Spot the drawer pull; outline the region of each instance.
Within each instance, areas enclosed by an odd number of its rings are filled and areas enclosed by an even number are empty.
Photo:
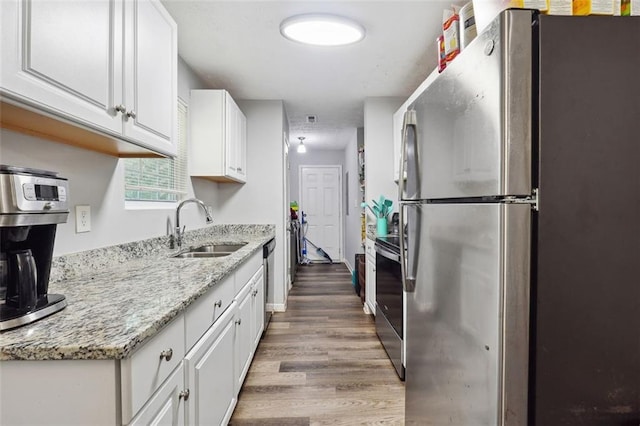
[[[240,325],[241,325],[241,319],[237,319],[235,322],[235,324]]]
[[[160,353],[160,359],[165,359],[166,361],[170,361],[172,357],[173,353],[173,351],[170,347],[169,349],[165,350]]]
[[[222,304],[222,300],[220,300],[214,303],[214,307],[216,307],[221,308]]]
[[[179,399],[184,399],[184,401],[187,401],[189,399],[190,391],[189,389],[185,389],[179,393]]]

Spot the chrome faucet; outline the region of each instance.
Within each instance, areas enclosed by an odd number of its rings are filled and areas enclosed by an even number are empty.
[[[176,212],[176,217],[175,221],[176,225],[174,233],[171,237],[171,248],[181,248],[183,233],[184,235],[184,227],[180,228],[180,212],[183,206],[188,203],[195,203],[200,206],[205,213],[206,217],[206,223],[208,224],[213,222],[213,219],[206,206],[201,200],[195,198],[192,198],[181,201],[177,207]]]

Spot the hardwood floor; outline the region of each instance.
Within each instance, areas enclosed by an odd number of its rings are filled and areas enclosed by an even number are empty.
[[[258,425],[355,425],[360,424],[377,425],[402,425],[404,414],[404,388],[376,335],[373,317],[364,314],[360,299],[354,292],[349,271],[344,264],[313,264],[299,267],[295,282],[289,296],[287,312],[274,314],[266,334],[259,346],[239,397],[238,403],[230,423],[235,426]]]

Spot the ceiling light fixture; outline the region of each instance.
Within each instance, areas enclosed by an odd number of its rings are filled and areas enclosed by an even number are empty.
[[[298,138],[300,141],[299,145],[297,149],[297,152],[300,153],[306,153],[306,148],[303,143],[303,140],[306,138],[304,137],[298,137]]]
[[[280,32],[285,38],[302,43],[321,46],[340,46],[355,43],[363,39],[365,35],[365,31],[364,27],[354,21],[340,16],[327,14],[304,14],[295,16],[285,19],[280,26]]]

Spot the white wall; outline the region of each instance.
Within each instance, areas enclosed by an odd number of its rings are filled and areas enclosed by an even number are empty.
[[[54,254],[59,255],[149,238],[167,234],[169,223],[174,221],[175,204],[165,209],[143,210],[126,210],[124,204],[124,178],[123,163],[118,158],[17,133],[4,129],[0,129],[0,163],[49,170],[60,172],[60,176],[69,178],[71,212],[67,223],[58,226]],[[179,96],[188,103],[190,88],[203,88],[203,84],[180,58],[178,66]],[[76,234],[74,205],[87,204],[91,206],[91,229],[89,233]],[[204,227],[204,216],[193,205],[184,209],[182,221],[188,229]],[[198,195],[209,200],[216,200],[217,184],[209,183],[205,186],[198,186]],[[194,187],[189,186],[188,190],[191,197],[194,193]]]
[[[393,176],[394,169],[393,132],[393,115],[402,103],[404,99],[388,97],[365,98],[364,114],[365,176],[365,201],[370,204],[372,199],[378,200],[380,194],[394,201],[393,209],[397,212],[397,197],[398,189]],[[376,223],[373,216],[367,209],[367,220]]]
[[[243,223],[276,224],[275,277],[274,299],[277,310],[284,310],[288,289],[285,273],[286,269],[285,242],[286,233],[285,224],[288,212],[285,208],[284,193],[284,159],[282,155],[285,137],[288,132],[288,124],[282,100],[238,100],[237,102],[247,119],[247,184],[219,184],[215,209],[217,216],[213,218],[216,223]]]
[[[361,243],[361,192],[359,179],[358,160],[358,146],[364,144],[364,133],[362,128],[355,130],[353,136],[345,148],[344,153],[344,174],[349,173],[348,188],[348,195],[349,213],[345,215],[345,261],[351,270],[355,270],[355,253],[365,253]]]

